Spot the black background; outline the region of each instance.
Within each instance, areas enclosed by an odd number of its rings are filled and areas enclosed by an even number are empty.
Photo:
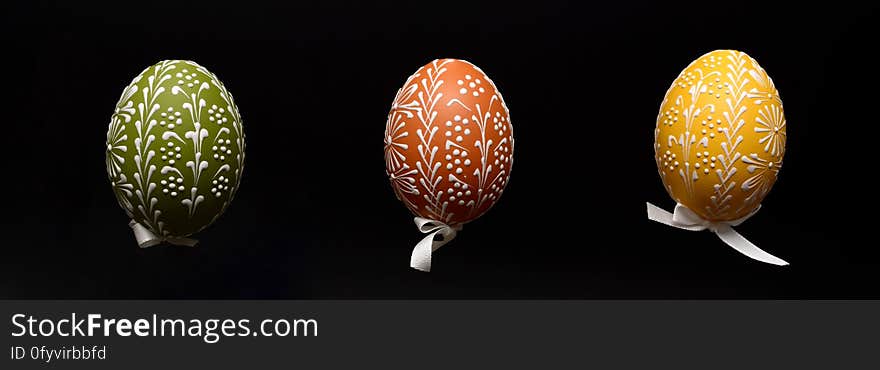
[[[272,4],[257,2],[123,2],[58,4],[40,1],[3,6],[0,22],[3,56],[2,179],[0,297],[18,298],[880,298],[880,265],[875,234],[876,175],[878,60],[875,56],[880,9],[834,4],[814,6],[717,1],[713,4],[605,2],[590,4],[544,1],[524,4],[415,1],[379,4],[321,1]],[[719,47],[743,50],[758,60],[775,81],[785,103],[789,131],[784,170],[760,212],[737,229],[762,248],[792,263],[779,268],[751,260],[728,248],[712,234],[676,230],[645,219],[645,200],[672,210],[654,167],[652,141],[658,106],[671,81],[692,59]],[[198,235],[200,246],[138,249],[105,176],[104,153],[106,127],[120,92],[141,69],[163,59],[193,59],[216,73],[234,95],[244,119],[248,145],[245,175],[235,201],[218,223]],[[434,255],[434,272],[421,273],[407,267],[411,250],[420,237],[406,208],[395,199],[383,170],[382,141],[385,119],[396,90],[416,68],[438,57],[464,58],[483,68],[496,83],[510,108],[517,144],[511,181],[498,205]]]

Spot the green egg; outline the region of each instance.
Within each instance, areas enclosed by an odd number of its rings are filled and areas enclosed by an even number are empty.
[[[154,234],[153,242],[141,246],[153,245],[175,238],[184,238],[202,230],[213,223],[228,207],[240,184],[245,156],[245,141],[240,114],[231,94],[216,76],[195,62],[180,60],[165,60],[145,69],[123,91],[109,123],[106,146],[106,167],[116,198],[131,219]]]

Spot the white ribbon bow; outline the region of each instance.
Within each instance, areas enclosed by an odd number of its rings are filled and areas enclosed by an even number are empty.
[[[131,220],[129,224],[133,231],[139,247],[144,248],[151,247],[166,242],[173,245],[183,246],[194,247],[198,242],[197,240],[189,238],[167,237],[162,237],[157,235],[141,224],[133,220]]]
[[[750,242],[732,228],[740,224],[752,216],[760,209],[760,205],[752,212],[741,218],[729,221],[713,222],[705,220],[682,204],[677,203],[672,214],[650,203],[646,203],[648,219],[681,229],[693,231],[709,230],[715,233],[725,243],[741,253],[753,259],[763,262],[776,265],[788,265],[787,262],[762,250]]]
[[[415,217],[414,222],[422,233],[429,233],[426,237],[421,240],[415,247],[412,253],[410,265],[411,267],[424,272],[430,272],[431,268],[432,252],[454,239],[457,234],[461,229],[461,225],[451,226],[439,221],[419,217]],[[440,240],[434,240],[435,236],[439,234],[443,238]]]

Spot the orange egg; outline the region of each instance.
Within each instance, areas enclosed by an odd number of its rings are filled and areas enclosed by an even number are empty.
[[[385,135],[385,152],[386,172],[396,195],[415,215],[454,226],[463,224],[478,218],[493,206],[501,196],[508,181],[513,163],[514,139],[507,106],[492,80],[480,69],[467,61],[455,59],[437,59],[420,68],[408,78],[395,97],[387,121]]]

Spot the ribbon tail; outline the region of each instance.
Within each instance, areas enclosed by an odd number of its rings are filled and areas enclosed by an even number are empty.
[[[154,246],[160,244],[163,240],[147,228],[141,224],[133,220],[129,224],[133,231],[136,240],[140,248],[146,248]]]
[[[692,225],[679,223],[675,220],[673,214],[646,201],[647,207],[647,216],[650,220],[681,229],[693,231],[700,231],[705,229],[704,226],[697,224]]]
[[[721,240],[734,249],[751,258],[759,261],[779,266],[788,265],[789,263],[764,251],[753,244],[728,225],[721,225],[715,232]]]
[[[426,272],[430,272],[431,266],[434,238],[439,231],[439,229],[429,234],[420,241],[413,250],[411,257],[410,266],[415,269]]]
[[[447,226],[445,226],[435,230],[423,238],[416,246],[413,250],[411,257],[410,266],[415,269],[425,272],[430,272],[433,252],[453,239],[456,234],[455,230]],[[437,234],[442,236],[442,240],[434,240]]]
[[[661,223],[672,226],[672,214],[665,210],[650,203],[651,202],[646,202],[647,206],[647,215],[648,219]]]

